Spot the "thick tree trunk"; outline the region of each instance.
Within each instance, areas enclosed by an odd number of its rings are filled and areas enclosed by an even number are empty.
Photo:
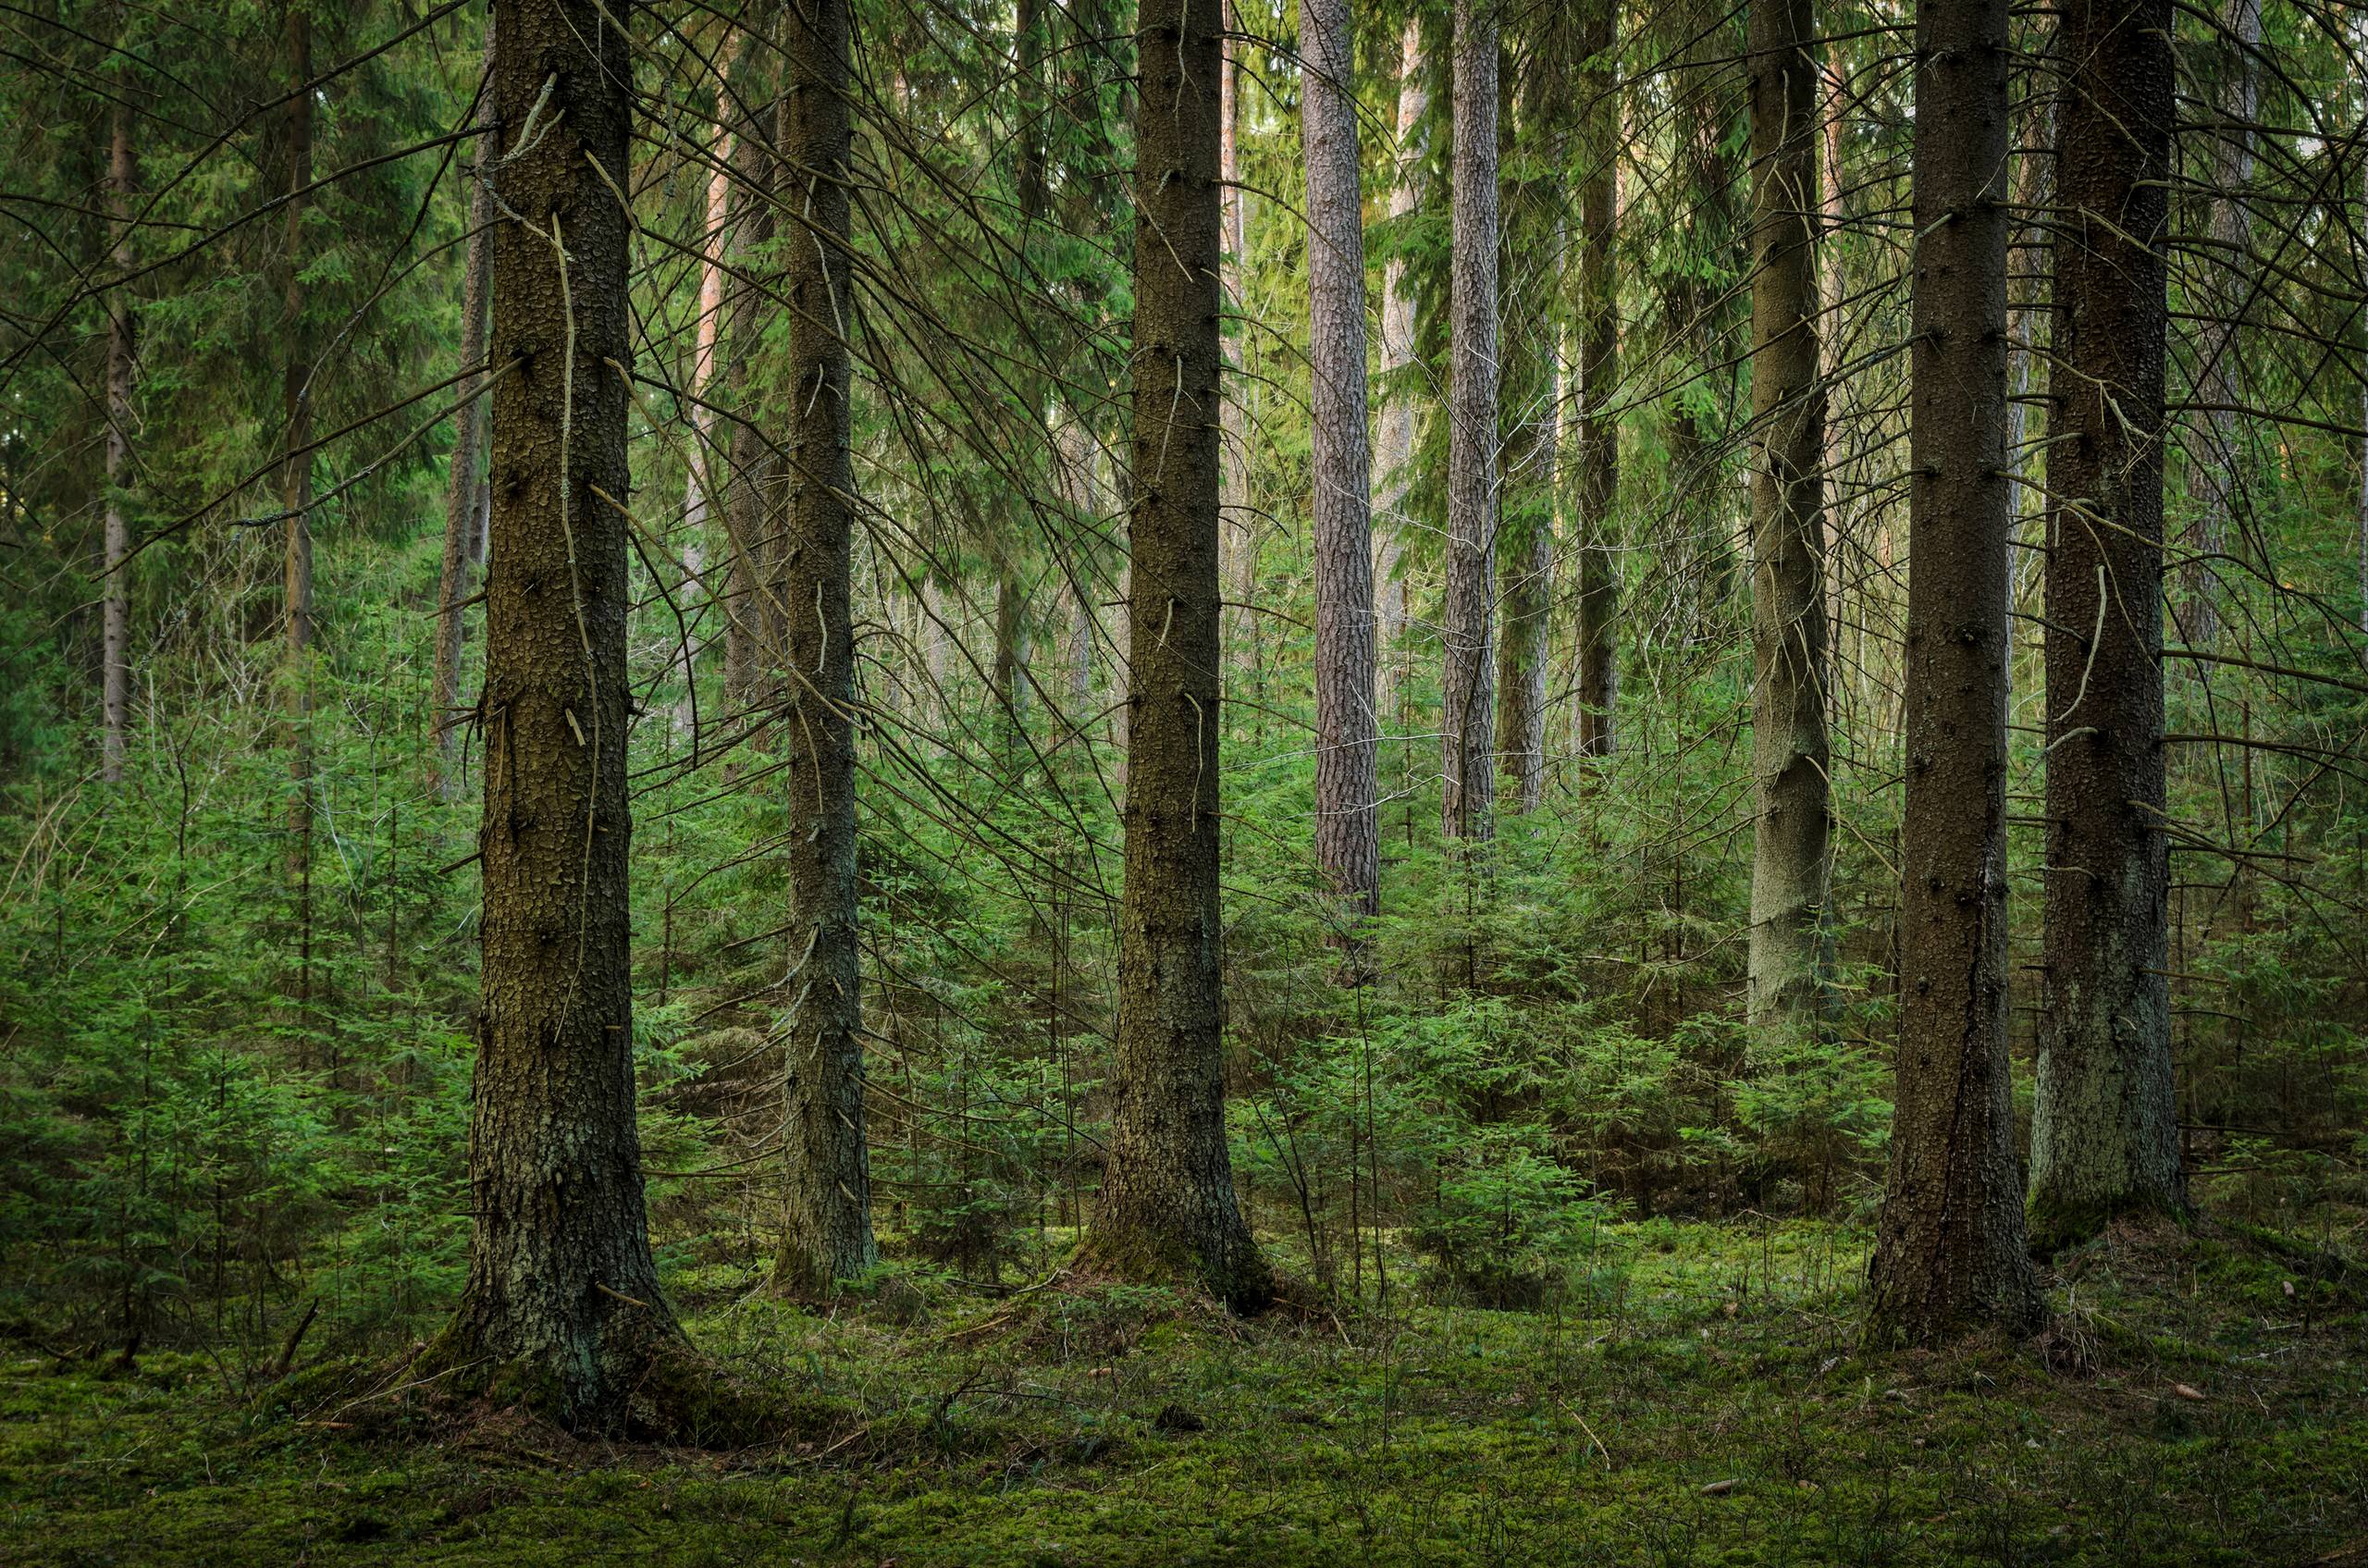
[[[1450,279],[1451,384],[1450,388],[1447,593],[1443,614],[1443,832],[1450,837],[1484,840],[1493,836],[1494,673],[1490,654],[1495,574],[1498,381],[1498,29],[1497,0],[1456,0],[1452,62],[1452,204]]]
[[[1119,996],[1111,1118],[1101,1197],[1080,1254],[1087,1265],[1129,1278],[1192,1279],[1237,1308],[1254,1309],[1269,1299],[1272,1278],[1241,1213],[1233,1186],[1224,1112],[1219,833],[1218,406],[1220,401],[1218,122],[1219,0],[1146,0],[1141,8],[1132,445],[1129,774],[1124,805],[1125,879],[1120,921]]]
[[[1404,659],[1401,646],[1407,621],[1407,589],[1400,572],[1403,543],[1412,526],[1403,508],[1410,488],[1417,397],[1396,384],[1415,357],[1414,300],[1405,258],[1394,255],[1385,265],[1379,368],[1386,389],[1379,423],[1374,472],[1378,482],[1375,578],[1378,660],[1376,702],[1378,713],[1395,713]],[[1403,30],[1396,123],[1395,170],[1389,206],[1390,218],[1400,223],[1414,212],[1421,198],[1421,169],[1413,137],[1428,103],[1424,86],[1420,17],[1410,16]]]
[[[2069,70],[2061,115],[2054,347],[2066,371],[2054,378],[2047,572],[2046,927],[2040,1051],[2032,1129],[2030,1204],[2034,1233],[2053,1244],[2083,1240],[2122,1211],[2185,1211],[2174,1092],[2168,989],[2168,884],[2162,642],[2167,196],[2174,117],[2171,0],[2069,0],[2062,13],[2061,55]]]
[[[784,9],[785,94],[782,117],[785,210],[797,215],[796,242],[785,248],[783,285],[789,310],[787,381],[798,411],[782,543],[787,695],[781,726],[791,969],[783,983],[787,1189],[776,1286],[810,1298],[877,1263],[870,1215],[858,963],[852,590],[851,315],[847,282],[850,212],[849,0],[806,0]]]
[[[1918,12],[1913,154],[1913,263],[1909,618],[1906,648],[1906,769],[1901,925],[1901,1017],[1891,1168],[1870,1268],[1870,1342],[1933,1343],[1985,1324],[2021,1333],[2041,1315],[2025,1237],[2007,1057],[2007,881],[2004,824],[2007,541],[2004,444],[2008,44],[2006,0],[1967,0]]]
[[[482,414],[481,378],[472,376],[461,385],[450,462],[430,707],[440,794],[449,800],[459,793],[463,727],[457,709],[464,625],[481,472]],[[484,54],[484,78],[475,121],[479,133],[472,156],[478,167],[473,178],[463,277],[460,361],[464,369],[484,360],[487,328],[487,284],[494,214],[487,183],[493,108],[491,81],[495,40],[489,15]]]
[[[2195,400],[2206,405],[2203,451],[2193,486],[2202,503],[2189,538],[2190,560],[2185,570],[2183,631],[2188,644],[2204,648],[2217,639],[2221,624],[2220,557],[2228,551],[2235,501],[2240,488],[2237,452],[2238,417],[2231,409],[2243,396],[2238,326],[2251,273],[2250,259],[2251,211],[2243,192],[2251,180],[2254,159],[2251,129],[2258,114],[2259,72],[2255,56],[2261,42],[2261,0],[2229,0],[2221,48],[2227,58],[2221,105],[2227,124],[2213,131],[2213,194],[2207,221],[2220,279],[2217,301],[2205,305],[2198,331]]]
[[[1829,634],[1825,599],[1824,434],[1826,396],[1821,383],[1814,222],[1818,209],[1818,101],[1812,0],[1755,0],[1748,14],[1753,181],[1751,378],[1758,461],[1752,474],[1753,764],[1757,803],[1747,969],[1747,1011],[1755,1028],[1811,1026],[1824,1010],[1832,938],[1828,912],[1832,830],[1827,722]]]
[[[1589,168],[1579,193],[1580,230],[1577,266],[1580,422],[1575,453],[1579,564],[1576,606],[1578,752],[1584,757],[1606,757],[1614,750],[1617,695],[1619,581],[1612,513],[1618,492],[1618,430],[1610,404],[1619,377],[1617,289],[1611,249],[1617,218],[1618,102],[1613,63],[1618,9],[1611,0],[1590,0],[1580,45],[1584,64],[1578,87],[1586,130],[1583,145]]]
[[[133,327],[129,293],[119,290],[107,298],[105,488],[104,517],[105,585],[103,612],[103,782],[120,783],[128,748],[130,677],[129,662],[130,540],[121,489],[130,482],[130,442],[133,377]],[[130,269],[130,199],[135,178],[128,107],[118,101],[111,114],[108,200],[114,231],[110,260],[119,275]]]
[[[1316,604],[1316,848],[1318,860],[1349,913],[1367,917],[1378,913],[1379,827],[1367,399],[1363,250],[1352,43],[1347,0],[1301,0],[1300,41],[1305,67],[1301,100],[1308,195],[1313,521]]]
[[[575,1426],[621,1426],[641,1373],[678,1331],[660,1298],[646,1226],[632,1056],[626,728],[628,418],[628,218],[610,191],[630,156],[631,89],[614,66],[632,53],[610,21],[633,15],[620,0],[501,0],[494,89],[500,143],[495,182],[507,219],[495,231],[493,359],[521,365],[492,391],[492,544],[487,587],[482,951],[483,1019],[470,1149],[474,1231],[465,1293],[438,1359],[513,1368],[526,1395]]]

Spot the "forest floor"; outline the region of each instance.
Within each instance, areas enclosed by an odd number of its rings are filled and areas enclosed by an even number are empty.
[[[238,1392],[211,1358],[175,1352],[71,1361],[13,1345],[0,1380],[0,1561],[14,1564],[1009,1564],[2368,1563],[2368,1327],[2360,1276],[2265,1234],[2219,1225],[2117,1232],[2060,1260],[2048,1278],[2057,1327],[2033,1344],[1868,1358],[1856,1351],[1864,1234],[1818,1223],[1659,1223],[1611,1226],[1569,1297],[1528,1314],[1426,1305],[1346,1316],[1285,1310],[1245,1323],[1166,1292],[1061,1284],[1005,1300],[906,1292],[824,1316],[768,1303],[738,1273],[683,1284],[701,1347],[835,1414],[787,1440],[731,1452],[582,1442],[514,1412],[444,1407],[369,1392],[384,1364],[317,1365],[259,1392]]]

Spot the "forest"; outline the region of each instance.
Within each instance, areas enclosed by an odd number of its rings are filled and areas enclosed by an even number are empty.
[[[0,1562],[98,1564],[2368,1564],[2368,3],[2308,0],[8,0],[0,23]]]

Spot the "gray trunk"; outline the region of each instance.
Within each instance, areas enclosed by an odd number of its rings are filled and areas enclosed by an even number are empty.
[[[1443,622],[1443,832],[1451,838],[1486,839],[1494,835],[1493,672],[1490,651],[1495,578],[1498,381],[1498,37],[1497,0],[1456,0],[1452,62],[1452,204],[1450,278],[1451,384],[1449,397],[1448,570]]]
[[[777,461],[766,439],[754,370],[770,306],[759,280],[776,293],[779,281],[759,252],[775,236],[776,208],[770,197],[777,173],[769,133],[771,52],[760,47],[743,48],[732,75],[730,100],[745,116],[735,129],[732,160],[733,250],[739,277],[728,285],[723,405],[733,418],[728,439],[729,476],[722,500],[726,558],[724,602],[724,708],[727,715],[741,715],[769,699],[775,664],[771,498],[777,482]],[[748,276],[762,267],[762,280]]]
[[[1374,471],[1378,481],[1375,576],[1378,659],[1376,705],[1380,713],[1394,713],[1398,707],[1397,690],[1404,662],[1402,643],[1407,619],[1407,593],[1400,563],[1410,524],[1403,506],[1410,485],[1417,399],[1402,389],[1386,394],[1379,423]],[[1388,216],[1401,221],[1414,211],[1420,201],[1420,163],[1413,137],[1428,103],[1422,80],[1421,20],[1411,15],[1403,29],[1396,126],[1395,164]],[[1386,383],[1400,376],[1414,360],[1414,301],[1405,259],[1394,256],[1386,265],[1380,330],[1380,373]]]
[[[702,587],[706,563],[705,534],[714,492],[715,414],[708,400],[713,379],[725,297],[724,249],[731,215],[732,165],[738,138],[724,129],[706,191],[690,386],[692,427],[683,513],[682,581],[679,607],[687,621],[694,609],[693,592]],[[671,719],[673,735],[697,747],[698,738],[694,648],[684,636],[675,653],[676,677],[683,686]],[[719,50],[718,69],[728,71],[739,47],[739,34],[734,31]],[[716,124],[722,128],[730,112],[729,97],[720,94]]]

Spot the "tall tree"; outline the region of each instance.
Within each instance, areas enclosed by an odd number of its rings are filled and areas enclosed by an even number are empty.
[[[737,139],[732,128],[736,116],[730,100],[728,80],[742,40],[736,29],[727,33],[717,52],[718,105],[714,122],[719,144],[706,189],[690,377],[692,438],[685,480],[682,557],[684,591],[700,583],[706,569],[706,529],[715,488],[715,410],[709,401],[725,307],[727,240],[732,216],[732,177]],[[695,650],[685,636],[675,658],[683,691],[672,718],[674,734],[698,747]]]
[[[1414,299],[1406,257],[1394,253],[1385,265],[1378,371],[1386,386],[1375,458],[1380,517],[1375,569],[1378,652],[1376,703],[1380,712],[1395,712],[1401,659],[1400,647],[1407,618],[1407,592],[1400,565],[1410,522],[1405,516],[1418,399],[1399,382],[1415,360]],[[1409,16],[1402,32],[1394,146],[1394,171],[1388,211],[1392,223],[1401,225],[1415,212],[1421,198],[1421,166],[1414,137],[1426,109],[1420,16]]]
[[[627,575],[628,215],[615,197],[630,158],[631,88],[617,63],[631,58],[631,6],[620,0],[500,0],[493,91],[499,135],[493,177],[505,220],[495,228],[493,360],[520,365],[492,390],[492,544],[487,579],[481,1029],[470,1144],[473,1237],[464,1294],[440,1352],[449,1362],[515,1366],[574,1426],[617,1426],[641,1372],[680,1333],[661,1299],[648,1235],[632,1061],[626,634],[633,596]]]
[[[1807,1024],[1822,1010],[1831,945],[1827,903],[1831,873],[1830,751],[1827,730],[1829,661],[1823,500],[1825,394],[1821,377],[1814,228],[1818,212],[1818,79],[1812,0],[1754,0],[1749,10],[1749,83],[1753,166],[1751,377],[1756,461],[1752,473],[1753,775],[1757,793],[1747,971],[1747,1006],[1754,1026]]]
[[[130,539],[122,490],[128,485],[134,368],[131,302],[126,290],[118,289],[106,297],[105,438],[104,525],[105,579],[102,634],[103,781],[120,783],[128,747],[130,681],[129,659]],[[130,137],[130,110],[120,95],[125,88],[119,80],[111,113],[107,194],[112,240],[109,257],[118,275],[130,269],[130,202],[136,172]]]
[[[2221,623],[2219,576],[2238,490],[2236,406],[2243,394],[2238,331],[2251,277],[2251,206],[2245,192],[2252,178],[2262,19],[2260,0],[2228,0],[2218,40],[2224,61],[2219,81],[2220,124],[2212,129],[2212,192],[2208,220],[2221,296],[2199,326],[2195,401],[2204,405],[2205,440],[2198,481],[2202,502],[2190,536],[2182,625],[2188,642],[2206,647],[2217,638]]]
[[[1225,593],[1233,602],[1227,619],[1228,650],[1238,669],[1246,669],[1254,659],[1255,622],[1252,611],[1257,531],[1249,491],[1250,433],[1244,385],[1239,380],[1221,411],[1223,540],[1222,580]],[[1221,275],[1223,307],[1229,323],[1246,323],[1249,313],[1245,290],[1249,198],[1241,184],[1240,146],[1242,106],[1240,25],[1232,0],[1222,0],[1227,31],[1223,41],[1220,93],[1220,171],[1224,258]],[[1225,335],[1235,340],[1236,370],[1249,345],[1240,325],[1229,325]]]
[[[1452,93],[1449,449],[1447,593],[1443,614],[1443,828],[1448,836],[1486,839],[1493,834],[1493,671],[1490,654],[1495,574],[1498,385],[1498,144],[1499,30],[1496,0],[1456,0],[1453,16]]]
[[[467,591],[471,572],[481,469],[482,378],[471,374],[461,383],[449,472],[430,710],[437,753],[439,788],[448,799],[459,792],[462,727],[456,712]],[[475,124],[477,167],[471,181],[459,356],[465,372],[484,360],[488,310],[487,285],[490,261],[489,229],[494,215],[487,172],[492,119],[491,77],[495,43],[492,16],[488,15]]]
[[[760,0],[746,41],[727,72],[726,96],[736,117],[730,157],[733,265],[723,327],[728,347],[722,373],[733,426],[728,440],[729,477],[722,499],[727,567],[724,576],[724,707],[727,714],[742,714],[766,702],[767,673],[777,659],[768,502],[776,482],[776,450],[765,432],[757,372],[768,296],[779,293],[771,255],[777,216],[772,191],[779,171],[773,151],[775,53],[767,43],[777,6]]]
[[[1379,824],[1372,551],[1362,203],[1351,32],[1346,0],[1301,0],[1300,39],[1304,76],[1301,101],[1308,212],[1313,508],[1316,611],[1316,846],[1319,862],[1351,915],[1378,913]]]
[[[310,1005],[313,964],[313,714],[314,568],[310,517],[312,500],[312,345],[305,317],[308,289],[303,278],[306,216],[314,174],[314,93],[309,85],[313,72],[310,0],[292,0],[286,9],[281,40],[289,90],[282,113],[280,154],[286,203],[278,272],[281,292],[283,345],[282,458],[279,483],[284,528],[283,568],[287,701],[290,727],[289,875],[295,891],[299,952],[297,1003],[300,1009]]]
[[[1124,801],[1124,887],[1119,924],[1119,993],[1112,1101],[1102,1192],[1081,1252],[1087,1264],[1128,1277],[1191,1278],[1239,1309],[1264,1305],[1272,1281],[1234,1193],[1224,1115],[1219,886],[1219,0],[1145,0],[1140,9],[1131,460],[1128,773]]]
[[[2007,1059],[2007,886],[2005,844],[2007,554],[2004,337],[2009,53],[2007,0],[1964,0],[1918,8],[1911,176],[1914,209],[1909,517],[1911,570],[1906,657],[1906,786],[1900,928],[1901,995],[1893,1133],[1887,1187],[1870,1266],[1870,1341],[1931,1343],[1985,1323],[2017,1332],[2035,1327],[2041,1311],[2025,1238]]]
[[[1620,111],[1615,60],[1617,6],[1614,0],[1587,0],[1578,48],[1583,63],[1578,90],[1585,128],[1582,156],[1587,161],[1580,191],[1577,266],[1579,418],[1574,463],[1579,558],[1576,606],[1578,752],[1586,757],[1604,757],[1614,749],[1617,684],[1619,582],[1611,515],[1618,491],[1618,429],[1610,406],[1618,377],[1618,297],[1612,249],[1616,224]]]
[[[2059,113],[2061,206],[2054,230],[2055,336],[2048,476],[2045,941],[2039,1061],[2032,1128],[2030,1207],[2035,1233],[2052,1243],[2084,1239],[2117,1212],[2185,1210],[2173,1080],[2168,983],[2168,870],[2162,651],[2167,202],[2174,117],[2171,0],[2069,0],[2059,14],[2066,81]]]

